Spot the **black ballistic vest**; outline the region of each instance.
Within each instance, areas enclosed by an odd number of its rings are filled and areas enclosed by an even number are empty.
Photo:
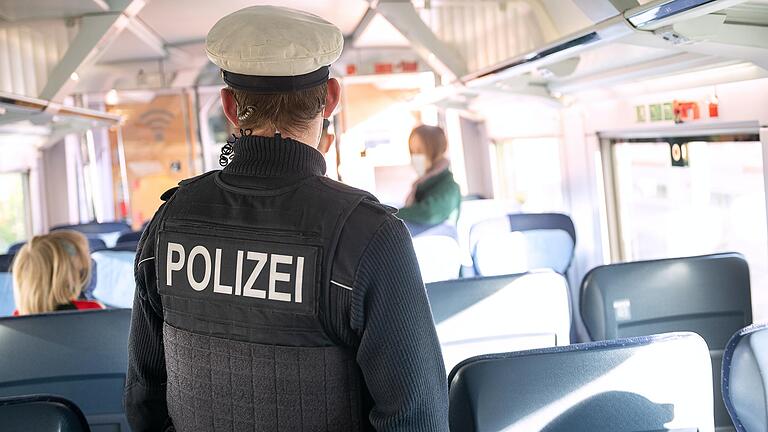
[[[246,431],[355,431],[367,429],[368,422],[362,407],[363,382],[352,349],[338,342],[329,329],[328,311],[330,276],[337,245],[345,221],[362,200],[375,200],[375,197],[314,175],[286,188],[266,191],[233,187],[222,182],[217,171],[183,182],[168,202],[161,219],[156,248],[157,281],[164,312],[164,345],[168,377],[167,398],[169,412],[177,431],[229,430]]]

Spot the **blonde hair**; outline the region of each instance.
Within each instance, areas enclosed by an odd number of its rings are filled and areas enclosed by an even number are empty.
[[[52,312],[60,305],[66,304],[77,298],[91,279],[91,263],[87,239],[82,234],[72,231],[57,231],[50,234],[34,237],[21,248],[14,259],[12,271],[14,296],[19,315]]]

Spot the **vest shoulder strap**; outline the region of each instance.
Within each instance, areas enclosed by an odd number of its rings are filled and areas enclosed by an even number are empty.
[[[160,199],[166,202],[182,187],[188,185],[204,178],[216,172],[215,169],[214,171],[210,171],[203,174],[180,181],[178,185],[171,188],[167,190],[161,195]]]
[[[331,289],[345,289],[349,291],[355,291],[356,273],[362,256],[381,226],[394,217],[396,209],[368,199],[363,199],[351,213],[342,229],[336,254],[333,260],[333,266],[331,270]]]
[[[161,195],[160,199],[165,202],[167,202],[176,192],[179,188],[179,186],[175,186],[167,190]]]
[[[218,170],[212,170],[207,172],[191,178],[185,179],[179,182],[179,186],[181,187],[189,185],[198,181],[202,180],[207,177],[216,173],[220,171]]]

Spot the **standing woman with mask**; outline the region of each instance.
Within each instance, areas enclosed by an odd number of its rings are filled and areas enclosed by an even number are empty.
[[[411,132],[409,139],[409,146],[413,167],[419,177],[414,183],[404,208],[400,209],[397,215],[404,221],[414,236],[422,233],[430,228],[447,222],[455,224],[458,217],[461,200],[460,186],[455,182],[449,167],[449,160],[444,157],[447,150],[447,141],[444,131],[439,127],[424,125],[420,125]]]

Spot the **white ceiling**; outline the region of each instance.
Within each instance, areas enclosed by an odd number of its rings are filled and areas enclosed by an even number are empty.
[[[186,86],[193,85],[194,81],[183,77],[195,76],[208,64],[203,44],[207,32],[220,18],[241,8],[261,4],[277,4],[314,13],[336,24],[348,36],[354,32],[369,8],[369,0],[142,0],[135,3],[145,3],[131,26],[119,33],[95,61],[77,70],[81,78],[73,92],[86,93],[104,91],[111,88],[149,88],[159,82],[171,85]],[[466,53],[485,53],[489,63],[495,64],[512,56],[474,36],[488,34],[503,42],[504,48],[527,38],[539,27],[541,36],[533,42],[536,47],[594,24],[582,9],[584,5],[611,5],[610,0],[434,0],[426,1],[412,0],[420,12],[428,11],[435,20],[425,19],[426,24],[434,27],[448,12],[476,8],[465,15],[455,13],[455,19],[445,20],[453,32],[447,36],[432,28],[443,42],[458,46],[467,45]],[[685,51],[704,55],[711,54],[712,45],[673,46],[650,33],[632,33],[620,42],[582,53],[579,65],[569,79],[579,79],[627,65],[634,66]],[[130,0],[0,0],[0,26],[5,25],[2,20],[13,21],[9,25],[28,25],[38,31],[46,27],[38,20],[45,17],[75,17],[103,11],[111,5],[124,4]],[[368,26],[357,38],[346,59],[350,63],[363,63],[362,52],[383,57],[374,61],[385,61],[399,50],[405,52],[411,43],[381,15],[375,15]],[[768,20],[768,0],[750,0],[726,10],[729,22],[765,25]],[[497,15],[511,14],[512,4],[528,11],[517,21],[510,21],[505,27],[509,32],[496,31],[486,25]],[[722,50],[713,54],[729,58],[741,56],[731,45],[723,45]],[[410,61],[419,60],[406,52],[401,59]],[[535,23],[533,31],[522,24]],[[522,51],[527,52],[531,48],[526,45]],[[641,5],[651,0],[638,0]]]
[[[142,40],[133,33],[129,31],[123,31],[112,44],[101,56],[98,60],[101,64],[108,63],[130,61],[139,59],[162,58],[160,54],[153,50]]]
[[[381,15],[377,14],[355,41],[354,46],[359,47],[406,47],[410,46],[410,42],[385,18]]]
[[[0,21],[15,21],[32,19],[63,18],[78,16],[89,13],[103,12],[104,10],[97,1],[92,0],[0,0]]]
[[[204,39],[209,29],[221,18],[242,8],[257,5],[278,4],[282,6],[301,10],[321,16],[339,27],[344,34],[349,34],[353,31],[368,8],[368,2],[364,0],[283,0],[277,1],[241,0],[185,0],[181,2],[177,0],[150,0],[139,14],[139,18],[152,28],[169,44],[200,40]]]
[[[185,54],[165,59],[165,71],[184,69],[186,67],[197,67],[201,61],[205,64],[204,40],[208,31],[220,18],[245,7],[262,4],[272,4],[304,10],[318,15],[337,25],[346,36],[352,33],[368,9],[368,2],[364,0],[281,0],[280,2],[259,0],[186,0],[182,3],[177,0],[148,0],[135,19],[163,46],[175,46]],[[159,60],[164,56],[146,42],[127,29],[120,33],[110,46],[98,60],[99,64],[127,63],[133,61]],[[159,69],[159,65],[148,69],[143,65],[143,70]]]

